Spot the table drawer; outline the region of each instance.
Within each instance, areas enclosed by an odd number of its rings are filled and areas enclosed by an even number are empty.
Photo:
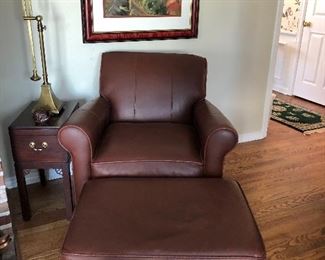
[[[60,146],[56,136],[22,136],[16,135],[11,142],[13,142],[12,147],[15,161],[31,161],[54,162],[64,162],[68,160],[68,155],[66,151]]]

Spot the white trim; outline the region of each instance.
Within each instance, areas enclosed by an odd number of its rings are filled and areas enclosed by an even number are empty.
[[[10,215],[10,211],[8,210],[9,211],[2,212],[0,213],[0,217],[6,216]]]
[[[259,136],[266,136],[270,117],[272,101],[272,90],[273,88],[275,67],[277,55],[279,37],[280,37],[280,27],[282,17],[284,0],[277,0],[277,10],[274,27],[273,36],[273,40],[271,54],[270,59],[268,76],[266,92],[264,103],[263,123],[262,126],[261,135]]]
[[[291,84],[290,93],[291,96],[294,95],[297,78],[298,66],[301,53],[302,43],[303,36],[304,32],[304,28],[303,24],[306,18],[308,5],[309,4],[309,0],[306,0],[301,3],[303,3],[302,10],[302,15],[300,21],[300,27],[299,34],[297,38],[297,50],[295,55],[294,66],[294,71],[292,80]]]
[[[292,95],[291,90],[290,90],[287,88],[283,87],[283,85],[275,83],[274,82],[273,89],[273,90],[281,93],[285,95],[290,95],[290,96]]]
[[[28,185],[41,182],[40,181],[39,176],[37,171],[36,170],[32,172],[25,177],[26,183]],[[5,179],[6,188],[10,189],[18,187],[17,186],[17,181],[15,176],[10,176]],[[47,180],[51,180],[58,179],[62,178],[62,176],[58,174],[56,174],[54,170],[50,170],[48,175]]]
[[[5,185],[1,185],[3,186],[0,186],[0,203],[3,203],[8,201],[7,195],[6,193],[6,189]]]
[[[299,29],[296,36],[296,40],[297,44],[296,45],[296,50],[293,59],[293,71],[292,77],[289,82],[289,91],[288,95],[292,96],[293,94],[294,96],[294,90],[296,82],[297,72],[300,54],[302,42],[303,32],[304,28],[303,23],[305,19],[307,10],[308,0],[304,0],[306,1],[302,1],[301,12],[300,20],[299,25]]]
[[[12,223],[11,223],[4,225],[0,226],[0,230],[5,230],[11,228],[12,228]]]
[[[262,131],[258,131],[256,132],[248,133],[244,134],[240,134],[239,137],[239,143],[243,143],[253,141],[262,139],[266,137],[266,133],[265,135]]]
[[[302,0],[301,10],[301,14],[299,18],[300,19],[297,33],[291,34],[293,33],[287,33],[283,32],[282,33],[280,29],[279,40],[279,44],[280,42],[281,36],[288,38],[289,36],[294,37],[295,46],[290,40],[286,40],[291,42],[291,44],[290,48],[295,48],[295,50],[290,59],[291,59],[292,73],[290,73],[290,78],[289,76],[286,84],[285,85],[287,86],[282,86],[279,84],[273,83],[273,90],[277,91],[283,94],[292,96],[293,94],[294,96],[294,91],[296,79],[298,64],[299,60],[302,41],[304,26],[303,27],[303,22],[305,19],[307,9],[308,1],[309,0],[304,0],[303,2]]]

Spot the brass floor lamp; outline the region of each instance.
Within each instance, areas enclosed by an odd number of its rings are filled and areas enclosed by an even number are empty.
[[[42,110],[50,113],[51,114],[59,114],[63,104],[55,95],[52,90],[51,85],[48,81],[47,65],[46,60],[45,48],[44,39],[44,31],[46,28],[43,24],[43,17],[39,15],[35,16],[32,15],[32,7],[31,0],[22,0],[24,14],[23,18],[27,23],[28,34],[30,43],[30,48],[32,57],[33,73],[31,77],[32,81],[36,81],[41,79],[37,73],[36,58],[34,48],[34,43],[31,22],[36,20],[37,24],[37,29],[39,37],[40,52],[42,67],[42,74],[43,82],[41,86],[41,93],[39,98],[36,104],[33,109],[33,112]]]

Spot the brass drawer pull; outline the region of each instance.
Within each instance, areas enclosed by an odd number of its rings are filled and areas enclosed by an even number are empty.
[[[40,152],[44,150],[42,149],[46,149],[48,147],[48,143],[46,142],[42,142],[41,147],[43,148],[38,148],[36,147],[36,143],[32,141],[32,142],[29,143],[29,147],[35,151],[36,152]]]

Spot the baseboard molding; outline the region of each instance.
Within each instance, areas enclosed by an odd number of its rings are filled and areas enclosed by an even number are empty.
[[[38,172],[36,170],[32,170],[30,174],[28,174],[25,178],[27,186],[28,185],[36,183],[39,183],[40,181]],[[10,189],[18,187],[17,186],[17,181],[15,176],[12,176],[5,178],[6,188]],[[51,180],[58,179],[62,178],[62,176],[58,174],[53,170],[52,169],[48,171],[47,176],[47,180]]]
[[[289,89],[285,87],[282,87],[279,85],[274,84],[273,89],[273,90],[281,93],[285,95],[289,95],[291,96],[292,94],[292,90]]]
[[[239,143],[243,143],[247,142],[254,141],[262,139],[266,137],[266,133],[265,133],[262,131],[257,131],[259,132],[254,132],[250,133],[242,134],[239,135]]]

